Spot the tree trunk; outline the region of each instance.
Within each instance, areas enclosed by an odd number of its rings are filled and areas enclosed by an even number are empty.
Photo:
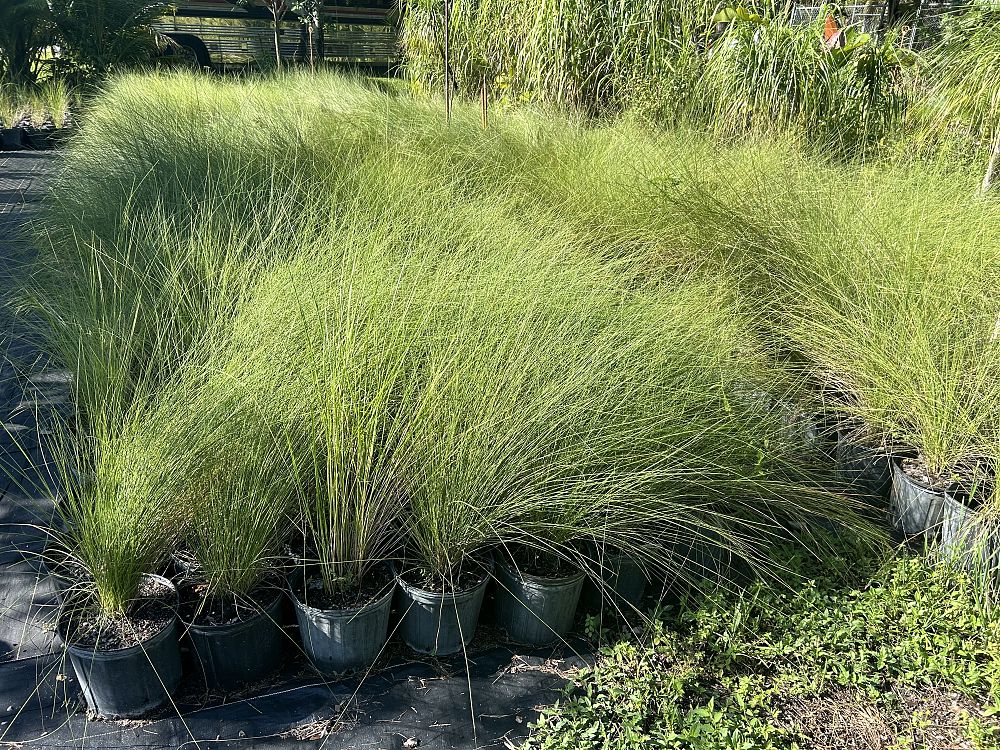
[[[446,120],[450,124],[452,115],[452,94],[451,77],[450,54],[450,0],[444,0],[444,87],[446,114]]]
[[[315,49],[313,22],[310,20],[308,31],[308,39],[309,61],[311,73],[315,75],[315,57],[314,53]]]
[[[274,38],[274,43],[276,58],[276,64],[278,72],[282,70],[282,60],[281,56],[279,35],[281,18],[277,9],[277,5],[272,13],[274,22],[273,26]]]
[[[15,38],[8,64],[7,76],[10,81],[18,85],[33,83],[31,51],[29,45],[29,33],[19,33]]]

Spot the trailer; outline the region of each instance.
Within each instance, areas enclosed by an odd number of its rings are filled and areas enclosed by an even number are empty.
[[[317,23],[304,22],[289,9],[278,23],[277,38],[282,59],[308,62],[310,58],[361,69],[380,74],[393,74],[401,59],[399,43],[399,8],[397,0],[327,0],[322,6]],[[275,62],[275,23],[271,11],[260,1],[241,3],[224,0],[198,0],[178,3],[169,14],[154,24],[153,28],[172,43],[167,53],[179,56],[193,65],[218,69],[237,68],[256,63],[270,65]]]

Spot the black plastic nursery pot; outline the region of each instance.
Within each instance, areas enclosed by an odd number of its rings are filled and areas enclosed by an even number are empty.
[[[136,718],[164,705],[181,680],[182,670],[178,638],[178,622],[176,614],[178,603],[177,590],[170,581],[160,576],[148,575],[144,578],[169,587],[173,594],[172,615],[169,621],[161,630],[140,643],[126,648],[110,650],[74,645],[71,632],[68,632],[67,611],[65,606],[60,614],[58,626],[83,694],[89,708],[99,715],[108,718]]]
[[[892,468],[892,484],[890,500],[890,515],[893,525],[907,537],[925,537],[930,540],[936,538],[940,529],[946,491],[933,489],[918,482],[905,471],[901,459],[895,459]]]
[[[27,146],[33,150],[50,150],[55,148],[60,139],[60,135],[55,128],[39,128],[29,130],[26,135]]]
[[[346,609],[322,609],[310,606],[302,601],[297,593],[301,585],[291,587],[295,611],[304,648],[310,661],[318,671],[327,676],[336,676],[366,668],[375,662],[387,642],[391,607],[396,586],[395,579],[391,578],[383,593],[375,600],[361,607]]]
[[[483,567],[481,580],[468,589],[443,593],[423,589],[406,581],[403,575],[397,571],[397,605],[400,612],[400,632],[405,643],[416,652],[443,656],[458,653],[471,643],[474,636],[492,567],[492,560],[488,560]]]
[[[835,451],[835,466],[838,480],[851,491],[869,502],[873,510],[884,514],[888,508],[888,499],[892,484],[892,462],[890,456],[884,451],[872,448],[853,439],[850,433],[843,430],[838,430]]]
[[[268,593],[265,604],[256,613],[232,623],[211,625],[184,622],[185,632],[190,641],[192,654],[196,667],[203,675],[208,689],[232,690],[260,680],[277,671],[284,662],[287,637],[282,628],[284,592],[277,589]]]
[[[968,570],[986,571],[996,577],[1000,577],[1000,520],[986,515],[979,509],[972,507],[960,498],[948,492],[943,499],[940,541],[940,553]]]
[[[0,149],[5,150],[19,150],[25,148],[27,144],[26,134],[23,128],[4,128],[0,130]]]
[[[565,637],[572,627],[585,578],[583,571],[578,571],[564,577],[556,578],[544,577],[523,573],[506,563],[500,563],[494,575],[497,579],[496,600],[497,623],[513,642],[531,646],[542,646],[554,643]]]
[[[605,610],[628,612],[637,609],[647,588],[647,579],[645,571],[631,556],[616,552],[606,552],[600,560],[600,584],[588,577],[585,582],[581,596],[581,604],[587,612],[601,612]]]

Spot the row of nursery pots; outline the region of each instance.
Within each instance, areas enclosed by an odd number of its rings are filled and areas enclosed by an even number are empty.
[[[936,487],[919,477],[918,464],[904,456],[892,456],[855,443],[845,432],[837,437],[835,455],[840,482],[858,492],[859,496],[873,500],[878,510],[887,510],[891,525],[907,540],[935,544],[943,556],[950,557],[970,567],[979,566],[1000,575],[1000,523],[977,508],[967,492],[957,483]],[[877,507],[887,500],[887,508]]]
[[[647,585],[644,571],[630,557],[622,555],[606,557],[601,574],[604,583],[596,585],[579,570],[553,578],[520,573],[512,564],[483,559],[474,581],[447,593],[420,587],[395,570],[386,570],[385,585],[362,606],[348,609],[322,609],[309,605],[303,568],[295,568],[284,588],[271,588],[247,617],[225,624],[207,625],[185,620],[180,598],[186,582],[152,574],[145,576],[144,586],[158,589],[167,614],[160,629],[132,646],[103,650],[99,644],[83,644],[76,639],[73,609],[64,603],[57,625],[89,708],[100,716],[114,718],[139,717],[169,703],[186,670],[202,677],[210,690],[229,691],[244,688],[273,674],[284,664],[286,648],[292,640],[287,631],[289,600],[300,635],[302,650],[319,673],[332,678],[363,673],[375,663],[395,631],[414,652],[443,656],[462,652],[473,640],[489,582],[494,580],[496,622],[512,642],[528,646],[546,646],[564,639],[572,629],[580,600],[591,611],[600,611],[606,604],[621,611],[638,606]],[[185,650],[191,655],[186,666],[182,654]],[[395,612],[397,622],[390,631]]]
[[[68,133],[68,129],[51,126],[34,127],[30,126],[8,128],[0,128],[0,150],[10,151],[23,150],[49,150],[55,148],[64,141]]]
[[[962,487],[954,483],[944,487],[930,486],[911,475],[903,460],[895,460],[892,467],[892,488],[890,506],[893,522],[906,538],[937,544],[941,552],[969,565],[984,565],[994,572],[1000,572],[1000,526],[994,518],[972,504],[969,496]]]

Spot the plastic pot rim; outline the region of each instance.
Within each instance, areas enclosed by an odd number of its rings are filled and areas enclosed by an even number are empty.
[[[360,607],[336,609],[325,609],[312,606],[302,602],[293,587],[289,586],[294,605],[299,609],[310,616],[314,615],[334,619],[353,619],[369,611],[378,609],[385,605],[385,601],[393,596],[397,582],[397,577],[393,574],[390,582],[385,585],[386,592],[377,598]]]
[[[254,614],[235,622],[217,625],[201,625],[185,620],[178,615],[178,621],[183,625],[185,632],[193,632],[207,636],[224,634],[237,633],[254,626],[260,618],[266,616],[269,611],[280,608],[281,600],[284,594],[284,590],[278,589],[274,593],[274,597],[265,605],[258,608]]]
[[[461,603],[469,600],[488,584],[493,574],[494,564],[493,556],[489,555],[487,559],[483,561],[484,573],[482,580],[470,588],[461,591],[443,592],[439,593],[427,590],[405,581],[400,571],[394,563],[391,568],[398,586],[408,595],[416,601],[432,604],[448,602]]]
[[[162,628],[142,641],[134,645],[116,649],[105,649],[75,645],[67,636],[65,618],[69,603],[65,602],[61,605],[57,619],[56,629],[68,651],[87,659],[110,660],[127,657],[140,653],[144,653],[151,644],[155,644],[167,637],[170,633],[173,627],[178,621],[179,593],[173,582],[163,576],[156,574],[143,574],[143,579],[152,579],[165,584],[169,586],[173,594],[174,602],[172,609],[172,616]]]
[[[894,474],[898,473],[907,483],[925,492],[937,495],[941,497],[947,497],[951,495],[951,489],[953,485],[941,488],[934,488],[916,479],[906,472],[902,465],[903,460],[911,459],[913,456],[892,456],[892,469]]]
[[[526,585],[550,589],[567,588],[571,587],[586,576],[585,570],[580,569],[569,575],[556,578],[523,573],[511,565],[506,560],[498,564],[500,570],[516,581]]]

